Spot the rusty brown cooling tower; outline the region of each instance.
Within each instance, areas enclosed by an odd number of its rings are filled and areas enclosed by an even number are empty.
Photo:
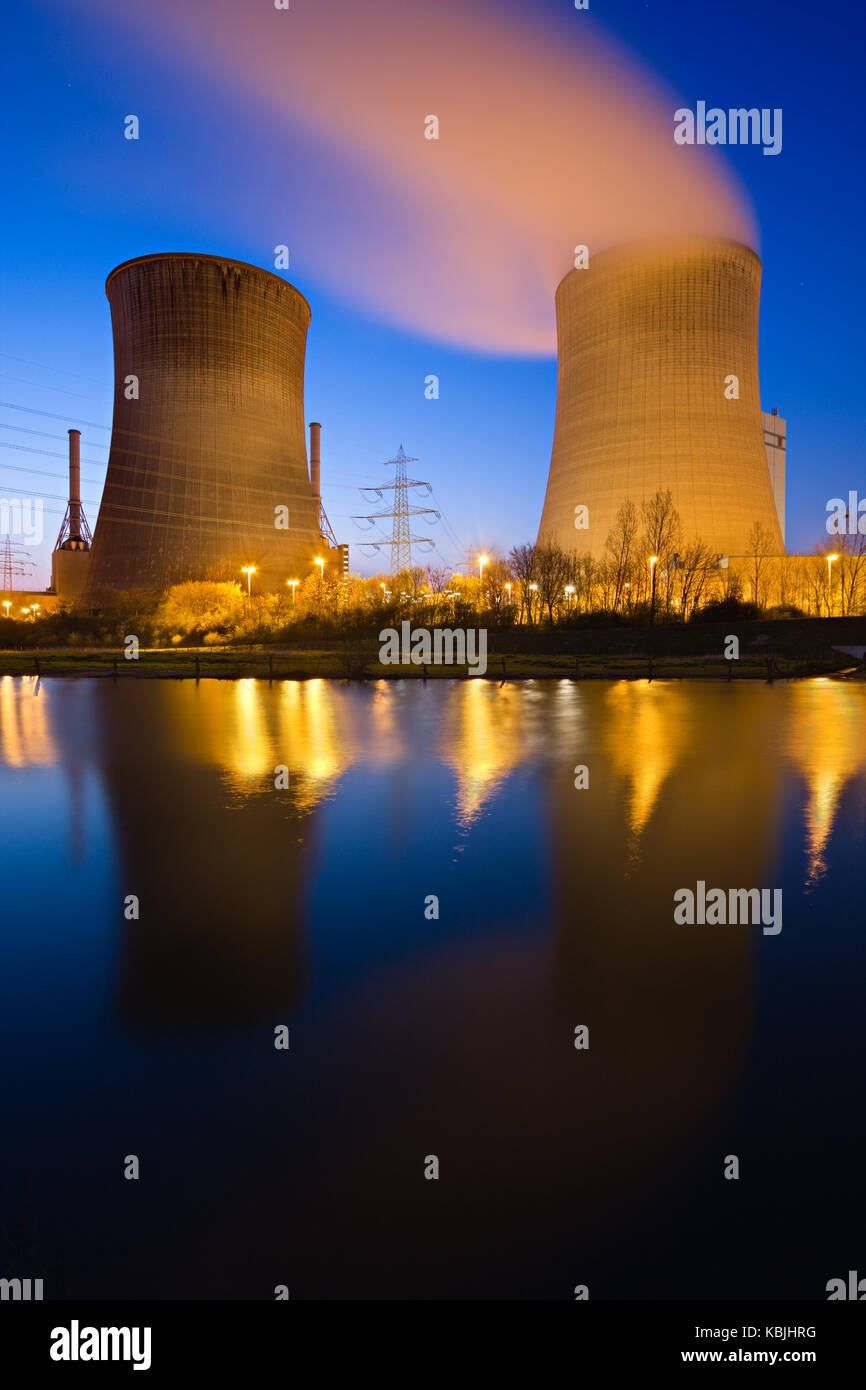
[[[94,538],[88,588],[91,600],[105,589],[162,588],[184,580],[235,579],[243,583],[242,566],[255,565],[254,589],[275,589],[310,569],[319,545],[318,511],[307,473],[303,404],[304,355],[311,309],[296,289],[269,271],[219,257],[177,253],[139,257],[114,269],[105,288],[111,308],[115,357],[114,417],[107,477]]]
[[[773,554],[784,554],[763,439],[758,372],[758,324],[761,263],[753,251],[738,242],[693,238],[632,244],[591,256],[589,268],[572,270],[560,283],[556,296],[558,335],[558,397],[550,471],[538,542],[557,541],[565,548],[604,557],[605,541],[621,504],[629,498],[638,509],[659,489],[671,489],[686,539],[700,538],[721,555],[745,554],[749,531],[756,521],[768,528]],[[578,507],[588,508],[588,528],[575,528]],[[738,399],[728,398],[735,390],[729,378],[738,378]]]

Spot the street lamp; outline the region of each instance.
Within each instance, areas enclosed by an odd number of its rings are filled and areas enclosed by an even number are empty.
[[[510,582],[506,582],[505,586],[504,586],[508,594],[509,603],[511,600],[511,592],[512,586]]]
[[[251,597],[251,577],[254,572],[256,572],[256,567],[252,565],[245,567],[243,567],[241,572],[246,574],[248,579],[248,597]]]
[[[565,588],[565,592],[569,597],[569,604],[571,601],[571,596],[574,594],[575,590],[574,586],[568,584]]]
[[[33,604],[31,607],[31,611],[33,612],[35,621],[40,611],[41,606],[37,604]]]
[[[324,565],[325,563],[323,557],[315,557],[314,563],[320,567],[320,578],[324,579],[323,578],[324,572]]]
[[[295,580],[286,580],[287,584],[292,588],[292,598],[293,606],[295,605],[296,597],[296,589],[299,582],[296,578]]]
[[[839,558],[838,554],[831,554],[827,556],[828,562],[828,614],[832,616],[832,563]]]
[[[3,605],[6,611],[6,617],[9,618],[9,611],[11,607],[11,601],[3,601]]]
[[[483,580],[483,567],[489,563],[489,559],[487,555],[481,555],[478,560],[479,566],[479,581]]]
[[[649,559],[651,575],[651,615],[654,622],[655,604],[656,590],[655,567],[658,561],[659,556],[651,556]]]
[[[29,608],[23,608],[22,606],[21,613],[22,611],[22,616],[26,616],[25,617],[29,614],[30,610]]]

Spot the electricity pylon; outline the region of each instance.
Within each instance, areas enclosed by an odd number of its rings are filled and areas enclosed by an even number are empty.
[[[24,551],[22,547],[12,542],[11,535],[6,535],[3,551],[2,574],[2,592],[11,593],[13,576],[28,576],[28,571],[32,570],[34,562],[30,559],[29,552]]]
[[[439,519],[441,513],[437,509],[409,506],[409,488],[426,488],[422,496],[429,495],[432,489],[429,483],[407,478],[407,464],[419,460],[407,457],[401,444],[396,456],[386,462],[384,466],[395,466],[395,480],[393,484],[359,489],[362,494],[373,491],[377,500],[383,500],[383,493],[387,490],[394,490],[394,507],[364,516],[352,517],[356,522],[367,521],[372,526],[378,521],[389,518],[393,521],[391,540],[372,541],[367,543],[372,549],[379,549],[389,545],[391,550],[390,575],[411,571],[412,565],[412,544],[425,545],[432,549],[434,544],[431,538],[415,536],[410,533],[410,517],[416,515],[428,515]]]

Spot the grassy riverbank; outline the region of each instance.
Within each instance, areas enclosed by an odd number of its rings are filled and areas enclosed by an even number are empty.
[[[834,648],[866,644],[866,618],[845,619],[796,619],[783,621],[604,629],[522,628],[488,632],[487,680],[547,679],[784,679],[862,673],[859,660]],[[370,634],[323,638],[310,645],[141,648],[137,660],[129,660],[120,647],[36,648],[0,651],[0,675],[88,676],[108,678],[329,679],[454,679],[470,674],[464,665],[385,665],[380,661],[378,636]],[[725,641],[731,634],[738,636],[740,651],[738,660],[724,659]]]

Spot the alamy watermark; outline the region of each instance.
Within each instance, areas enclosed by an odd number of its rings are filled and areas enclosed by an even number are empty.
[[[413,628],[408,620],[403,620],[399,634],[395,628],[382,629],[379,634],[380,647],[379,661],[387,665],[451,665],[468,666],[470,675],[484,675],[487,668],[487,629],[435,629]]]
[[[87,1326],[81,1327],[77,1319],[73,1319],[69,1327],[57,1326],[51,1332],[50,1358],[55,1361],[121,1361],[132,1362],[133,1371],[148,1370],[151,1365],[151,1349],[152,1329],[148,1327],[103,1327]]]
[[[6,534],[23,537],[27,542],[37,545],[41,543],[44,537],[43,510],[43,502],[41,498],[10,499],[0,498],[0,535]]]
[[[712,107],[708,109],[706,101],[697,101],[695,112],[688,108],[680,108],[674,112],[674,142],[680,145],[762,144],[764,155],[777,155],[782,150],[782,109],[756,108],[732,108],[728,110]]]
[[[0,1301],[43,1301],[43,1278],[36,1279],[2,1278],[0,1282]]]
[[[782,929],[782,889],[734,888],[726,890],[719,888],[707,889],[705,881],[701,880],[696,883],[696,889],[680,888],[674,891],[674,920],[677,924],[700,925],[763,925],[763,935],[778,935]]]
[[[826,522],[826,532],[831,535],[866,535],[866,497],[859,499],[857,491],[849,491],[847,503],[841,498],[830,498],[826,505],[828,516]]]

